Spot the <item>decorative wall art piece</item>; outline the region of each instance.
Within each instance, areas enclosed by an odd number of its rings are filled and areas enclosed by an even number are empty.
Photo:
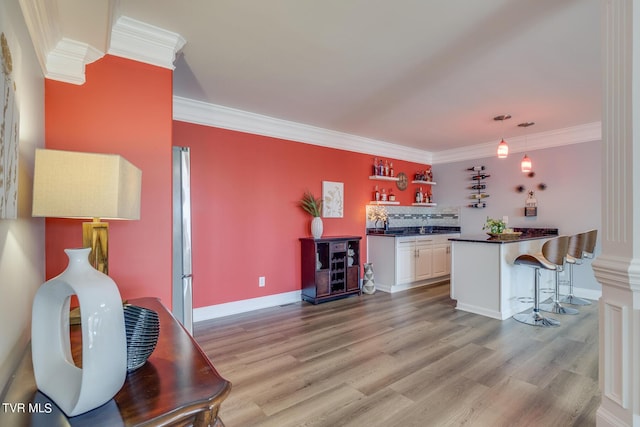
[[[12,76],[12,62],[10,50],[4,32],[0,36],[1,54],[1,67],[2,74],[0,81],[1,104],[0,109],[1,116],[0,127],[0,219],[17,219],[18,153],[19,113],[16,98],[16,86]]]
[[[323,193],[323,217],[330,218],[342,218],[344,213],[344,183],[338,182],[323,181],[322,187]]]

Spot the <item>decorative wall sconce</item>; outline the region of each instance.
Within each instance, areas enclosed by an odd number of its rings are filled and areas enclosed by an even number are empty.
[[[524,192],[526,188],[525,187],[524,185],[519,185],[514,189],[519,193],[520,193]],[[537,187],[538,189],[538,190],[542,191],[546,190],[547,186],[547,184],[543,183],[539,183]]]
[[[507,120],[511,118],[511,115],[507,114],[505,115],[501,115],[494,117],[494,121],[500,121],[503,123],[502,127],[503,135],[497,149],[497,154],[498,158],[506,158],[508,155],[509,149],[508,145],[504,139],[504,120]]]

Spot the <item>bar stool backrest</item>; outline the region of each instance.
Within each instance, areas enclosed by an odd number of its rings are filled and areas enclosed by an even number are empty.
[[[574,235],[572,235],[569,239],[568,255],[578,260],[582,259],[585,251],[587,241],[587,237],[589,232],[585,232]]]
[[[568,252],[569,240],[569,236],[560,236],[551,239],[543,244],[542,251],[543,256],[550,262],[558,266],[562,266],[564,264],[564,260]]]
[[[590,258],[592,258],[595,251],[595,248],[597,240],[597,229],[593,229],[586,232],[587,236],[586,237],[585,247],[584,249],[585,255],[586,255]]]

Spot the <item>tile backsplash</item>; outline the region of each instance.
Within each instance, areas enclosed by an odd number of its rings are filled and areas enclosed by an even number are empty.
[[[383,205],[388,214],[389,227],[410,227],[433,226],[460,226],[460,207],[433,207],[411,206],[405,206]],[[376,224],[368,219],[368,214],[370,210],[375,205],[367,205],[367,215],[366,228],[375,228]],[[384,225],[378,222],[377,227],[382,228]]]

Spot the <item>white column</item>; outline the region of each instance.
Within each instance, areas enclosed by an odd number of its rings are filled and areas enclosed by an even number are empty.
[[[599,235],[602,251],[593,264],[596,277],[602,286],[602,296],[599,303],[600,326],[599,337],[600,350],[599,381],[603,399],[597,413],[597,426],[640,426],[640,0],[602,0],[603,103],[602,118],[603,140],[602,165],[602,180],[603,222]]]

